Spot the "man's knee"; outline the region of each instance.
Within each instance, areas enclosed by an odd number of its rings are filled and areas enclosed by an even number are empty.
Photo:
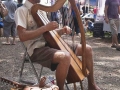
[[[92,53],[92,47],[90,45],[86,45],[86,52],[88,53]]]
[[[69,65],[71,60],[70,61],[71,57],[69,52],[63,52],[60,56],[62,64],[63,63]]]

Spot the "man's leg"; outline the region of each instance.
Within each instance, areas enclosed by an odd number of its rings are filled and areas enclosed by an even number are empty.
[[[119,46],[118,41],[118,37],[117,39],[119,27],[119,20],[115,19],[111,19],[113,20],[110,20],[110,25],[112,36],[112,45],[116,45],[117,48]]]
[[[8,37],[6,37],[6,44],[10,44],[10,38]]]
[[[117,35],[115,34],[116,35],[112,35],[112,44],[115,44],[116,46],[120,45],[118,43]]]
[[[93,68],[93,63],[92,50],[91,46],[87,45],[86,46],[86,61],[85,59],[87,68],[88,69],[90,73],[89,72],[88,79],[88,90],[100,90],[100,88],[96,85],[94,81]],[[78,45],[77,49],[76,47],[76,54],[77,56],[81,56],[82,54],[82,50],[81,45]]]
[[[15,39],[16,41],[16,32],[17,34],[16,29],[16,25],[14,21],[12,24],[11,22],[12,27],[11,28],[12,32],[11,30],[11,35],[13,38],[12,44],[15,45],[16,44]]]
[[[13,37],[13,41],[12,44],[15,45],[16,44],[15,39],[16,41],[16,37]]]
[[[70,54],[67,52],[66,52],[59,50],[51,48],[46,45],[46,47],[38,48],[35,49],[34,52],[31,57],[32,62],[36,62],[39,63],[45,67],[51,68],[51,70],[55,70],[56,68],[56,74],[57,84],[60,90],[64,90],[63,85],[64,87],[65,80],[68,73],[69,68],[70,64]],[[55,66],[54,68],[53,64],[54,64],[56,65],[57,63],[57,67]],[[52,67],[51,65],[52,63]]]
[[[65,52],[59,52],[59,51],[55,53],[53,59],[52,63],[53,62],[54,63],[58,63],[57,69],[56,70],[56,74],[57,84],[59,88],[59,90],[64,90],[64,86],[65,80],[67,76],[70,64],[70,57],[69,53]]]

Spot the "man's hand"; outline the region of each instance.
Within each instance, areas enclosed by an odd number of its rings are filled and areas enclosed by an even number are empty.
[[[105,18],[105,21],[108,25],[109,21],[109,20],[106,16]]]
[[[59,26],[59,24],[55,21],[53,21],[51,22],[46,25],[45,26],[45,31],[49,31],[57,29]]]
[[[70,27],[66,26],[64,26],[63,29],[63,33],[70,34],[71,34],[72,30]]]

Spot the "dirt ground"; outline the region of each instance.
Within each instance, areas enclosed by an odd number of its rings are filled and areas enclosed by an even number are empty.
[[[120,51],[116,51],[116,49],[111,48],[111,39],[110,37],[106,37],[103,39],[99,38],[91,37],[87,35],[86,42],[87,40],[87,44],[91,45],[93,49],[94,67],[94,71],[95,81],[97,85],[102,89],[100,90],[120,90]],[[17,39],[17,44],[15,45],[0,45],[0,77],[4,77],[11,80],[18,81],[19,79],[19,74],[22,62],[23,55],[25,50],[24,50],[22,45],[20,41],[19,43],[19,39]],[[36,81],[36,79],[32,72],[30,66],[29,68],[29,64],[26,64],[25,67],[23,77],[23,79],[31,80],[29,81],[34,82]],[[0,90],[10,90],[11,85],[6,85],[5,83],[1,83],[0,81]],[[55,73],[48,70],[49,69],[44,68],[43,76],[44,75],[49,75],[53,76],[54,74]],[[84,90],[87,90],[87,79],[85,78],[83,82]],[[41,66],[37,64],[35,64],[35,66],[38,72]],[[73,90],[73,84],[69,84],[70,90]],[[78,90],[80,90],[80,87],[78,82],[77,84]],[[1,38],[1,41],[4,41],[4,38]],[[77,37],[75,40],[79,40]]]

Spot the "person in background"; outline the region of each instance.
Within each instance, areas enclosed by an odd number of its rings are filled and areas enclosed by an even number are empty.
[[[112,43],[111,47],[113,48],[117,48],[115,49],[120,51],[120,48],[117,37],[118,37],[119,23],[120,23],[119,19],[120,9],[120,0],[106,0],[105,3],[105,7],[104,11],[105,15],[105,21],[108,25],[109,22],[110,26],[110,27],[112,35]]]
[[[94,20],[96,20],[96,18],[98,10],[97,6],[94,6],[93,11],[94,16]]]
[[[71,14],[73,18],[74,22],[75,29],[74,29],[77,36],[81,37],[80,29],[78,23],[76,15],[73,9],[72,8],[71,6]],[[80,10],[80,4],[77,0],[76,3],[76,5],[80,13],[81,13]]]
[[[1,0],[0,1],[0,37],[3,36],[3,24],[4,26],[3,21],[4,17],[8,14],[8,10],[4,4],[3,4]]]
[[[59,9],[57,13],[58,19],[58,23],[60,28],[62,25],[62,16],[60,10]]]
[[[54,12],[51,12],[51,19],[49,20],[53,21],[57,21],[55,22],[59,23],[58,11]],[[54,3],[55,5],[56,0],[51,0],[51,7]]]
[[[8,15],[6,16],[5,17],[3,21],[4,25],[3,27],[4,33],[4,37],[6,37],[6,42],[3,42],[3,44],[8,45],[13,44],[11,45],[15,45],[16,44],[15,40],[16,36],[16,26],[14,18],[14,15],[17,8],[17,4],[12,0],[6,0],[4,3],[5,7],[6,6],[8,10]],[[13,39],[12,42],[10,40],[10,34]]]
[[[61,16],[62,20],[62,24],[63,26],[68,25],[69,25],[69,19],[68,21],[69,17],[68,19],[69,15],[69,10],[67,6],[63,5],[60,9],[61,14],[62,18]]]
[[[89,11],[88,10],[88,4],[86,4],[86,10],[85,11],[87,15]]]
[[[17,0],[18,2],[17,7],[19,7],[23,5],[23,3],[22,5],[23,0]]]
[[[85,4],[82,8],[82,13],[83,13],[82,17],[85,16],[86,12]]]
[[[51,12],[51,21],[57,21],[55,22],[59,23],[59,16],[58,18],[59,14],[58,16],[58,11],[54,12]]]
[[[94,23],[89,19],[85,18],[85,25],[83,26],[87,27],[87,31],[88,30],[91,32],[93,32],[94,28]]]

